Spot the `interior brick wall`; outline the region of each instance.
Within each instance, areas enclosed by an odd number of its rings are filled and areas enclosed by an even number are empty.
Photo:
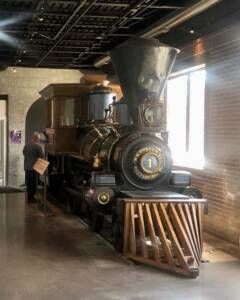
[[[205,229],[210,232],[234,243],[239,245],[240,239],[240,36],[239,34],[240,24],[235,24],[216,33],[199,39],[192,44],[183,49],[177,64],[177,68],[182,68],[186,66],[194,65],[199,62],[204,62],[206,65],[207,76],[206,83],[206,103],[205,126],[205,149],[206,167],[202,170],[191,170],[193,177],[193,185],[199,188],[202,192],[204,197],[208,199],[209,209],[208,216],[205,217]]]

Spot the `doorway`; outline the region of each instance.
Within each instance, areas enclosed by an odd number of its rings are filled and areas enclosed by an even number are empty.
[[[6,184],[6,175],[7,147],[7,140],[6,136],[7,124],[7,103],[6,99],[1,99],[1,96],[0,99],[0,186],[5,186]]]

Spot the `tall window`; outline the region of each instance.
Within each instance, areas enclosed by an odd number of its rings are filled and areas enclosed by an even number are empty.
[[[5,185],[6,183],[6,100],[1,100],[1,97],[0,100],[0,186]]]
[[[199,66],[199,67],[174,75],[169,79],[167,87],[167,129],[169,133],[169,145],[172,152],[174,164],[176,165],[202,169],[204,166],[204,114],[205,92],[205,78],[206,74],[204,66]]]

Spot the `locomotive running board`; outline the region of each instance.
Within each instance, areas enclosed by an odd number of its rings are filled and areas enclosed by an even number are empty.
[[[203,207],[206,202],[205,199],[137,199],[128,198],[124,199],[124,237],[123,254],[128,258],[138,262],[157,267],[161,269],[194,278],[198,276],[201,259],[203,243],[202,242],[202,223]]]

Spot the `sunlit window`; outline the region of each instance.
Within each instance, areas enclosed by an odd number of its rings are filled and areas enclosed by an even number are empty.
[[[175,165],[201,169],[204,167],[204,114],[205,92],[205,80],[206,72],[204,66],[198,66],[200,67],[174,75],[169,79],[167,87],[167,129],[169,133],[169,146],[172,152],[173,160]]]

